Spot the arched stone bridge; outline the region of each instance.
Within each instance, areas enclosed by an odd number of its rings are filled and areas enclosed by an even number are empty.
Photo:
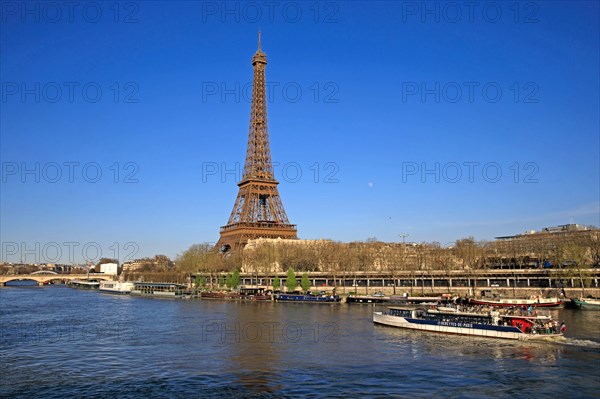
[[[62,281],[64,282],[76,279],[79,280],[114,280],[117,276],[96,273],[84,274],[65,274],[45,273],[41,273],[37,273],[18,275],[4,275],[0,276],[0,286],[4,286],[11,281],[22,281],[26,280],[38,282],[38,285],[43,285],[52,281]]]

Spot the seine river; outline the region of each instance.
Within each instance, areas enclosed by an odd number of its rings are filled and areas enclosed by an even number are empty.
[[[420,333],[372,325],[371,316],[374,307],[366,305],[319,305],[284,303],[240,303],[203,300],[173,300],[122,296],[72,289],[62,286],[40,287],[5,287],[0,289],[0,397],[14,398],[29,397],[53,398],[76,397],[119,398],[150,397],[213,398],[324,397],[521,397],[525,398],[598,397],[600,390],[600,311],[552,310],[553,315],[568,325],[567,343],[529,343]]]

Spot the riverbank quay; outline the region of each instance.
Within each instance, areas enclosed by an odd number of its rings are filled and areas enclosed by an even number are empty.
[[[462,296],[479,296],[482,291],[489,290],[498,295],[517,297],[536,295],[549,296],[556,295],[557,290],[565,292],[567,298],[585,296],[600,297],[600,268],[582,270],[582,278],[563,269],[496,269],[448,271],[444,270],[433,270],[385,272],[348,272],[344,273],[306,272],[311,285],[310,290],[331,292],[335,289],[336,294],[346,296],[350,294],[367,295],[378,293],[387,295],[432,296],[451,293]],[[114,280],[114,276],[90,273],[89,275],[62,274],[46,275],[37,274],[23,275],[0,275],[0,287],[15,281],[34,281],[40,285],[53,282],[64,282],[74,279]],[[287,274],[282,272],[277,273],[240,273],[240,287],[267,290],[272,290],[275,277],[279,278],[281,288],[285,286]],[[204,290],[216,290],[227,275],[226,273],[198,273],[187,275],[181,283],[187,281],[188,288],[193,288],[197,275],[203,282]],[[585,291],[581,287],[582,280],[585,285]]]
[[[461,296],[479,296],[483,290],[490,290],[495,294],[507,296],[555,295],[557,290],[564,290],[567,297],[582,295],[581,278],[560,269],[516,269],[508,270],[494,269],[492,270],[467,270],[453,271],[435,270],[387,272],[359,272],[345,273],[307,272],[311,285],[310,290],[336,291],[337,294],[346,296],[351,293],[367,295],[379,292],[388,295],[401,295],[405,293],[411,296],[427,296],[454,293]],[[275,278],[279,278],[281,286],[285,286],[286,273],[240,273],[240,286],[272,289]],[[583,276],[585,287],[585,295],[600,296],[600,268],[585,269]],[[217,286],[222,274],[197,273],[206,281],[206,287]],[[191,275],[192,282],[197,275]]]

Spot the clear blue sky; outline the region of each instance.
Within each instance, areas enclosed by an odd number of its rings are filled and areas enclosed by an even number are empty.
[[[130,257],[136,244],[135,258],[163,253],[173,257],[194,243],[217,241],[220,226],[226,224],[237,192],[238,177],[226,171],[243,167],[249,120],[248,85],[252,78],[251,60],[261,28],[271,94],[268,107],[272,154],[284,206],[300,237],[352,241],[375,237],[383,241],[399,241],[399,234],[409,234],[407,241],[440,241],[443,245],[470,234],[481,240],[569,222],[599,225],[599,91],[599,2],[518,2],[482,2],[473,10],[463,3],[409,2],[226,3],[167,2],[80,3],[76,6],[39,2],[3,2],[1,12],[1,224],[2,260],[54,261],[57,243],[65,262],[72,247],[75,262],[95,255],[95,242],[105,256],[113,256],[117,242],[120,261]]]

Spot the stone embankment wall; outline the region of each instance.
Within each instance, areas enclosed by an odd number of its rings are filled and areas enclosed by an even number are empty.
[[[528,298],[532,296],[552,297],[560,295],[560,289],[554,288],[537,288],[533,287],[527,288],[518,288],[514,290],[512,288],[480,287],[473,287],[470,291],[469,287],[454,287],[449,291],[447,287],[427,287],[423,290],[419,287],[414,288],[411,295],[411,288],[403,287],[396,287],[396,295],[401,295],[404,293],[414,296],[428,296],[450,293],[462,296],[481,296],[481,291],[485,290],[489,290],[494,294],[504,297],[509,297]],[[356,290],[351,287],[345,287],[345,293],[356,292],[360,295],[382,292],[387,295],[393,295],[394,292],[393,287],[369,287],[368,292],[364,287],[360,287]],[[566,288],[565,291],[567,298],[576,297],[580,297],[582,293],[581,289]],[[600,297],[600,288],[585,288],[585,296]],[[334,287],[312,287],[313,290],[320,290],[331,291]],[[336,287],[336,293],[340,294],[344,294],[344,287]]]

